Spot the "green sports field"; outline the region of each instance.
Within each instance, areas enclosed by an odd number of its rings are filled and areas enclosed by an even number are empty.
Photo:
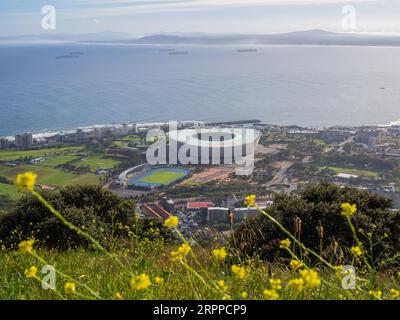
[[[15,201],[19,199],[23,194],[23,193],[19,191],[17,187],[13,185],[0,183],[0,198],[3,197],[4,197],[12,201]]]
[[[372,178],[378,178],[378,173],[373,171],[360,169],[347,168],[343,168],[331,166],[327,167],[323,167],[329,169],[330,169],[334,171],[338,174],[341,173],[355,175],[363,177]]]
[[[13,150],[11,151],[0,151],[0,161],[11,161],[19,159],[28,157],[29,158],[33,158],[54,155],[60,155],[68,153],[77,152],[81,150],[83,148],[79,147],[66,147],[62,148],[51,148],[34,150],[18,151]]]
[[[49,159],[37,165],[44,166],[53,167],[57,167],[59,166],[78,159],[79,157],[75,155],[61,155]]]
[[[92,174],[76,174],[64,171],[60,169],[36,165],[19,165],[21,166],[14,167],[0,166],[0,175],[5,177],[12,181],[15,179],[18,174],[26,172],[35,172],[38,176],[38,184],[61,186],[77,184],[99,184],[99,176]]]
[[[186,176],[186,173],[182,172],[164,171],[155,171],[155,172],[143,177],[136,180],[137,182],[153,184],[158,184],[167,185],[173,183],[173,182]]]
[[[99,156],[88,156],[90,157],[86,157],[75,163],[73,164],[77,167],[85,166],[89,166],[90,167],[90,171],[94,172],[98,169],[111,169],[120,162],[117,162],[119,161],[109,158],[107,158]]]
[[[115,141],[114,140],[114,145],[118,146],[119,147],[125,147],[127,146],[129,142],[138,142],[142,141],[142,138],[140,136],[136,135],[128,135],[119,140]]]

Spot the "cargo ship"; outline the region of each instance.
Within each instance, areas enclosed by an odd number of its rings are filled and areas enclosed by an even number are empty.
[[[168,52],[169,55],[186,55],[190,53],[187,51],[174,51],[172,52]]]
[[[250,49],[238,49],[237,52],[240,53],[253,53],[258,52],[258,49],[254,49],[248,48]]]

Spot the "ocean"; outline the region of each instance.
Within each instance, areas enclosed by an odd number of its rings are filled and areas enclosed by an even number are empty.
[[[372,125],[389,123],[400,119],[400,48],[378,47],[277,46],[258,46],[256,50],[243,50],[238,46],[162,46],[71,44],[0,46],[0,136],[26,132],[36,132],[73,129],[82,126],[101,124],[179,120],[225,121],[258,119],[265,123],[320,127],[336,125]],[[171,54],[165,49],[185,50],[189,54]],[[76,58],[64,58],[72,52]]]

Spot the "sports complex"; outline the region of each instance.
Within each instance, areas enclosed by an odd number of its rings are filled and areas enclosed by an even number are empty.
[[[142,164],[127,170],[119,175],[118,184],[126,188],[147,191],[160,188],[181,182],[189,177],[194,166],[202,166],[209,171],[201,177],[196,178],[198,182],[208,181],[223,176],[225,180],[233,171],[235,166],[247,164],[247,159],[252,160],[251,156],[254,156],[254,151],[260,138],[260,134],[257,130],[242,128],[204,128],[200,129],[190,129],[171,131],[167,134],[169,139],[168,150],[169,160],[165,163],[160,163],[161,166],[155,167],[148,163]],[[209,166],[214,166],[214,169],[210,169]],[[187,150],[190,151],[188,156]]]
[[[190,174],[190,170],[183,169],[179,168],[158,168],[152,169],[142,174],[133,176],[128,183],[128,187],[135,188],[152,189],[170,185],[170,184],[179,182],[186,178]]]

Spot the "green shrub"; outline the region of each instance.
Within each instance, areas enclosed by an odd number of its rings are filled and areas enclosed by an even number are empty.
[[[42,196],[67,219],[75,225],[83,229],[105,246],[108,247],[112,244],[118,243],[115,239],[126,239],[131,240],[132,236],[136,235],[140,237],[155,237],[159,234],[153,231],[156,229],[160,230],[161,236],[170,236],[159,222],[142,219],[135,225],[136,221],[134,210],[135,206],[132,202],[123,200],[109,191],[96,186],[69,186],[56,191],[42,191]],[[84,238],[68,228],[33,196],[27,194],[18,201],[14,210],[9,213],[0,216],[0,240],[8,247],[15,247],[21,239],[34,238],[40,241],[42,246],[63,250],[67,248],[90,245]]]
[[[327,259],[333,262],[342,263],[351,259],[348,249],[355,245],[354,239],[350,229],[341,213],[340,203],[348,202],[357,205],[358,211],[352,218],[360,240],[366,250],[370,251],[370,243],[367,234],[372,232],[372,255],[368,258],[376,265],[384,259],[391,257],[400,251],[400,212],[390,210],[391,201],[379,195],[350,188],[340,188],[334,185],[326,183],[310,185],[297,195],[279,195],[275,197],[274,204],[266,210],[280,222],[286,229],[295,234],[295,228],[294,223],[296,218],[301,218],[301,232],[297,235],[305,246],[323,255]],[[270,222],[265,216],[261,215],[250,220],[235,232],[236,245],[232,240],[232,246],[237,245],[242,255],[252,255],[259,252],[264,259],[271,260],[281,257],[282,252],[279,248],[279,240],[287,237],[278,227]]]

